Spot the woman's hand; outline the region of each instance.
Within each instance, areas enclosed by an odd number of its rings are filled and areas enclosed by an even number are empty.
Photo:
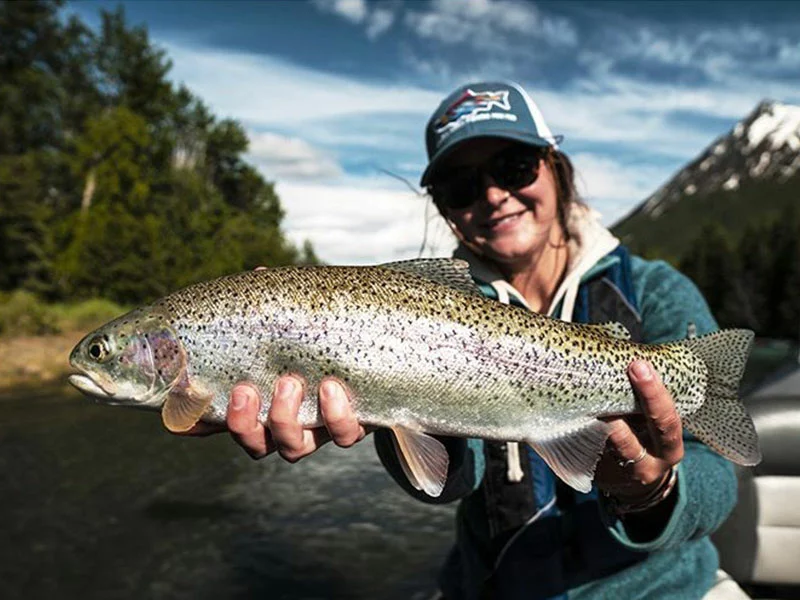
[[[293,375],[284,375],[277,380],[268,417],[268,427],[264,426],[258,419],[261,402],[260,392],[255,385],[245,382],[239,383],[232,389],[226,421],[227,427],[235,441],[254,459],[259,459],[276,451],[287,461],[296,462],[312,453],[331,440],[339,446],[349,447],[365,437],[366,431],[357,421],[349,401],[348,391],[342,383],[333,378],[326,378],[320,383],[319,398],[324,427],[305,429],[298,423],[298,412],[303,398],[305,382]],[[200,436],[223,431],[225,427],[198,423],[188,434]]]
[[[634,504],[647,498],[660,486],[664,485],[672,470],[683,458],[684,452],[681,421],[672,398],[651,365],[645,361],[633,361],[628,370],[628,375],[641,407],[642,414],[608,420],[613,429],[605,451],[598,464],[595,480],[599,489],[614,497],[619,503]]]

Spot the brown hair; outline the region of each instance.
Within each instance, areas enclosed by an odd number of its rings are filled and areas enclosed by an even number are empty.
[[[545,155],[544,160],[554,176],[557,198],[557,215],[566,240],[570,240],[570,234],[567,228],[567,222],[568,208],[573,204],[585,205],[578,192],[575,183],[575,170],[571,160],[566,154],[559,150],[549,148]]]
[[[571,237],[567,227],[568,208],[573,204],[585,205],[577,190],[575,182],[575,169],[570,158],[560,150],[548,147],[544,149],[542,158],[554,176],[554,180],[556,188],[557,208],[557,216],[567,242]],[[436,201],[436,196],[430,193],[430,186],[427,192],[439,212],[453,229],[445,211],[446,207]],[[457,231],[453,232],[461,239]]]

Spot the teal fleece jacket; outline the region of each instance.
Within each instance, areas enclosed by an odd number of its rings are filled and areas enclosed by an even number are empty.
[[[737,498],[736,478],[732,464],[692,438],[685,436],[685,456],[679,468],[673,509],[657,532],[651,534],[647,541],[641,541],[641,533],[629,530],[624,521],[611,516],[602,498],[596,503],[603,525],[618,544],[630,551],[643,554],[644,559],[618,571],[587,582],[576,574],[572,586],[568,577],[565,592],[569,599],[622,598],[626,599],[677,598],[700,598],[713,586],[719,558],[708,536],[723,523],[733,508]],[[387,470],[403,489],[425,503],[443,503],[462,500],[457,512],[456,545],[440,575],[440,585],[447,600],[480,598],[483,583],[492,573],[492,560],[486,524],[482,522],[482,494],[476,493],[484,474],[483,444],[481,440],[443,439],[450,455],[448,479],[441,497],[432,498],[410,487],[397,460],[388,430],[378,430],[374,437],[378,454]],[[698,335],[715,331],[718,327],[702,295],[690,280],[663,261],[648,261],[632,256],[631,273],[642,322],[643,342],[661,343],[685,338],[690,324],[694,324]],[[515,597],[540,597],[535,590],[519,589]],[[591,278],[605,267],[602,259],[583,279]]]

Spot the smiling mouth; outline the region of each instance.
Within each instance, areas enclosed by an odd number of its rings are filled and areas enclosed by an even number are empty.
[[[519,212],[504,216],[499,218],[491,219],[486,223],[485,227],[488,229],[492,229],[496,228],[505,224],[509,224],[516,220],[523,215],[527,211],[519,211]]]

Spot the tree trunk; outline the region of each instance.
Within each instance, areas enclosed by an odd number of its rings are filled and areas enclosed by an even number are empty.
[[[95,191],[96,185],[95,171],[92,168],[87,175],[82,196],[81,209],[82,214],[86,213],[91,205],[92,199]]]

